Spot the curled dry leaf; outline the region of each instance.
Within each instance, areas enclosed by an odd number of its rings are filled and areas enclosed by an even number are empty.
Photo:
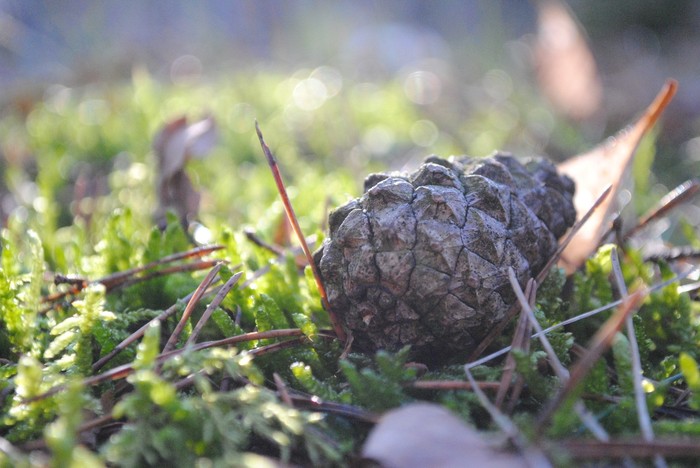
[[[183,116],[170,121],[159,131],[154,140],[153,147],[158,159],[159,169],[157,184],[159,207],[156,217],[161,225],[164,221],[165,212],[170,209],[175,211],[184,223],[196,216],[199,207],[200,195],[195,189],[185,171],[185,165],[190,158],[204,158],[217,142],[218,138],[217,128],[213,117],[210,116],[188,125],[187,118]]]
[[[589,152],[574,157],[558,165],[558,170],[575,181],[576,187],[574,202],[578,216],[586,213],[603,191],[609,186],[613,186],[613,191],[576,234],[561,256],[560,265],[570,274],[577,270],[589,255],[596,250],[614,209],[615,194],[642,138],[655,124],[677,90],[677,82],[669,79],[664,87],[638,120],[634,123]]]
[[[371,432],[362,450],[362,455],[365,460],[372,460],[387,468],[399,467],[405,468],[437,466],[446,467],[484,466],[493,467],[526,467],[525,460],[516,454],[499,451],[493,444],[488,442],[478,431],[469,427],[442,406],[429,403],[414,403],[386,413]]]
[[[592,117],[599,111],[602,100],[602,87],[594,58],[589,48],[583,32],[567,7],[559,1],[548,0],[538,2],[538,28],[535,47],[535,57],[538,80],[543,93],[560,113],[574,120],[582,120]]]

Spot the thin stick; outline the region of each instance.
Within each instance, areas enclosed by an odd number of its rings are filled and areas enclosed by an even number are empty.
[[[249,355],[256,357],[286,349],[304,344],[309,343],[308,337],[302,335],[298,337],[293,339],[285,340],[270,344],[256,347],[256,348],[244,351]]]
[[[299,257],[298,255],[304,251],[300,248],[293,249],[283,248],[277,245],[269,243],[258,236],[256,232],[250,229],[246,229],[244,233],[247,238],[256,245],[282,258],[286,259],[287,255],[290,254],[294,255],[294,261],[299,269],[303,269],[308,264],[306,257]],[[307,238],[307,242],[312,249],[316,236],[312,235]]]
[[[681,294],[689,293],[700,289],[700,280],[695,282],[683,285],[678,287],[678,293]]]
[[[241,284],[240,288],[243,289],[248,288],[252,284],[259,278],[270,271],[274,262],[278,264],[286,260],[287,255],[291,255],[296,256],[303,252],[302,247],[296,247],[292,249],[289,249],[286,253],[282,253],[271,260],[263,266],[255,271]],[[315,239],[311,241],[311,246],[315,246]],[[315,236],[310,236],[309,239],[310,239]]]
[[[498,427],[507,435],[512,442],[521,452],[526,461],[528,466],[547,467],[552,466],[545,454],[538,449],[529,446],[517,426],[505,415],[498,410],[490,401],[478,385],[469,369],[465,368],[465,372],[468,380],[473,386],[472,390]]]
[[[290,399],[294,402],[296,407],[303,407],[309,410],[333,414],[355,419],[359,421],[374,424],[378,423],[380,419],[380,415],[369,412],[357,406],[329,401],[324,401],[316,396],[308,396],[299,394],[294,392],[290,392]]]
[[[700,258],[700,249],[694,248],[691,246],[682,246],[678,247],[674,247],[644,256],[644,261],[659,262],[674,262],[680,260],[692,260]]]
[[[93,364],[92,367],[93,372],[97,371],[118,354],[144,335],[149,326],[156,321],[162,322],[178,310],[182,301],[189,301],[192,297],[194,293],[191,293],[186,296],[164,311],[157,316],[150,320],[135,332],[118,344],[107,354]]]
[[[142,266],[137,267],[96,280],[108,287],[117,285],[124,281],[126,277],[130,277],[158,266],[193,257],[200,257],[207,254],[224,248],[223,246],[217,245],[203,246],[188,250],[189,251],[180,252],[166,256]]]
[[[176,273],[180,273],[198,271],[211,268],[223,260],[202,260],[180,265],[176,265],[152,272],[142,276],[134,277],[122,282],[107,291],[109,292],[117,288],[126,287],[153,279],[158,277],[165,276]]]
[[[284,249],[276,245],[271,244],[267,242],[260,238],[254,230],[248,228],[244,230],[244,234],[248,240],[252,242],[256,245],[273,253],[278,256],[285,255]]]
[[[76,430],[77,433],[80,433],[98,428],[115,422],[113,417],[110,413],[106,415],[101,416],[81,424]],[[29,441],[22,444],[22,450],[28,451],[41,450],[47,448],[46,440],[42,438]],[[40,466],[48,466],[48,462],[46,463],[37,464]],[[5,440],[0,437],[0,441]],[[1,447],[0,451],[3,451]],[[22,456],[20,452],[19,456]]]
[[[537,283],[540,284],[544,281],[550,269],[559,259],[562,253],[573,239],[581,228],[589,219],[592,215],[612,192],[613,186],[609,184],[606,189],[601,194],[582,218],[576,222],[559,246],[547,263],[539,273],[536,278]]]
[[[282,263],[287,257],[287,255],[297,256],[304,251],[301,247],[296,247],[289,250],[285,253],[280,254],[265,265],[254,272],[241,284],[240,288],[244,289],[248,287],[252,284],[259,278],[270,271],[273,263]],[[307,241],[312,248],[315,244],[316,236],[312,235],[308,237]]]
[[[616,307],[622,304],[623,300],[620,299],[595,309],[583,313],[553,325],[543,330],[542,333],[535,333],[530,338],[536,338],[543,334],[547,334],[555,330],[565,326],[585,319]],[[499,357],[507,353],[511,350],[511,346],[507,346],[503,348],[477,360],[465,364],[470,369],[482,365]],[[649,292],[655,292],[683,279],[693,273],[698,271],[698,268],[692,268],[675,277],[657,284],[649,288]]]
[[[570,455],[578,459],[619,458],[632,454],[636,457],[650,457],[658,455],[663,455],[671,457],[679,457],[687,459],[700,457],[700,438],[684,436],[671,440],[662,440],[648,441],[637,439],[612,440],[604,443],[581,438],[555,441],[557,449],[563,449]]]
[[[219,271],[223,265],[222,263],[217,263],[210,271],[194,292],[193,295],[182,314],[180,320],[163,348],[163,353],[166,353],[174,348],[180,335],[185,328],[186,324],[195,308],[207,289],[217,276]]]
[[[513,291],[514,291],[524,313],[537,333],[540,333],[539,338],[541,344],[548,356],[551,365],[557,377],[563,382],[569,379],[569,372],[562,364],[555,352],[551,344],[545,335],[541,333],[543,330],[536,318],[534,312],[530,306],[528,301],[518,282],[515,272],[512,267],[508,267],[508,275]]]
[[[302,344],[306,338],[302,336],[294,339],[286,340],[275,343],[254,348],[246,351],[247,355],[253,356],[255,357],[290,348]],[[196,376],[209,376],[205,373],[205,369],[201,369],[189,375],[175,384],[176,390],[181,390],[192,385],[194,383]],[[245,379],[246,383],[251,383],[249,380]]]
[[[123,288],[159,277],[166,276],[171,274],[203,270],[210,268],[216,264],[221,262],[221,260],[205,260],[173,266],[154,271],[146,275],[126,278],[118,283],[106,285],[106,292],[108,293],[118,289]],[[89,284],[104,284],[99,280],[88,282],[79,287],[74,286],[69,290],[53,294],[42,299],[42,302],[46,302],[48,305],[38,312],[43,315],[55,307],[55,302],[68,296],[76,295]],[[74,297],[69,300],[69,303],[76,299]]]
[[[218,340],[199,343],[187,348],[180,348],[162,353],[155,359],[158,364],[186,352],[194,352],[220,346],[230,346],[242,342],[258,340],[278,338],[299,337],[305,335],[299,328],[294,329],[280,329],[261,332],[252,332],[234,336]],[[109,370],[102,374],[89,377],[83,380],[82,386],[92,386],[109,381],[118,380],[127,377],[135,371],[133,364],[125,364]],[[64,389],[66,385],[57,385],[44,393],[26,400],[25,403],[29,403],[47,398],[56,394]],[[320,332],[318,336],[327,336]],[[254,355],[254,350],[248,351]]]
[[[432,381],[419,380],[409,384],[410,388],[429,390],[473,390],[472,383],[467,381],[457,380],[430,380]],[[499,388],[501,382],[489,381],[477,381],[477,385],[482,389],[494,390]]]
[[[114,421],[112,414],[108,414],[101,416],[86,422],[82,424],[78,427],[76,432],[80,433],[85,431],[92,430],[107,424]]]
[[[496,396],[494,404],[503,411],[503,404],[510,388],[516,368],[516,364],[514,355],[511,351],[506,359],[500,381],[501,384]],[[521,312],[511,344],[511,350],[520,350],[526,353],[529,351],[530,343],[531,326],[525,313]],[[526,293],[527,297],[534,297],[533,291],[534,281],[531,280],[527,282]],[[517,391],[518,386],[513,385],[512,390]],[[522,376],[518,376],[518,380],[522,383]],[[517,394],[513,393],[514,397]]]
[[[626,330],[630,346],[631,361],[634,393],[640,431],[645,441],[649,442],[654,440],[654,435],[642,381],[643,373],[640,354],[633,321],[633,317],[630,314],[625,321]],[[613,247],[611,254],[612,271],[615,282],[622,299],[626,299],[629,295],[623,276],[617,249]],[[657,455],[654,460],[656,468],[663,468],[668,465],[661,455]]]
[[[276,161],[271,151],[265,142],[257,121],[255,121],[255,127],[263,152],[265,155],[281,197],[286,214],[301,245],[310,267],[311,267],[321,298],[322,304],[327,311],[333,328],[339,340],[343,342],[347,341],[347,336],[343,327],[337,316],[332,309],[328,300],[326,291],[319,272],[307,243],[300,227],[292,205],[290,201]]]
[[[186,347],[192,345],[195,341],[200,332],[211,316],[213,312],[217,309],[226,296],[239,280],[242,275],[242,271],[235,274],[222,286],[212,302],[208,306],[202,315],[189,337],[186,343]]]
[[[591,344],[588,350],[577,362],[570,373],[570,377],[543,411],[538,420],[536,431],[540,435],[554,413],[558,409],[568,396],[572,394],[603,354],[611,346],[614,336],[620,329],[626,318],[637,310],[649,292],[648,290],[639,290],[627,297],[613,315],[600,327],[591,340]]]
[[[256,356],[268,353],[269,352],[287,348],[300,343],[300,339],[293,339],[260,347],[248,352]],[[77,432],[79,433],[95,429],[111,422],[115,421],[111,414],[107,414],[96,418],[82,424],[78,427]],[[173,385],[179,390],[191,385],[194,381],[195,377],[204,373],[203,369],[187,376]],[[282,395],[281,399],[290,406],[294,406],[285,386],[286,398]],[[45,447],[45,440],[40,440],[34,441],[37,448]],[[274,373],[275,381],[278,385],[278,391],[280,382],[284,387],[284,384],[277,374],[278,373]],[[0,452],[4,450],[2,443],[5,440],[0,437]]]
[[[554,351],[552,346],[541,326],[537,320],[528,300],[520,287],[513,269],[509,267],[509,279],[512,287],[521,305],[524,314],[528,319],[533,327],[539,335],[538,338],[548,356],[550,364],[556,375],[562,384],[567,383],[570,377],[569,371],[563,365]],[[577,401],[574,408],[582,422],[591,433],[600,440],[608,440],[609,436],[602,426],[598,422],[581,401]]]
[[[465,369],[465,371],[468,381],[471,385],[472,389],[482,405],[490,415],[498,427],[509,437],[514,441],[519,448],[523,449],[526,445],[523,440],[519,430],[506,415],[502,414],[490,401],[481,389],[477,382],[474,378],[469,369]]]
[[[69,290],[45,296],[41,300],[42,303],[51,303],[59,300],[67,296],[77,294],[90,283],[98,283],[103,284],[108,292],[120,286],[127,284],[132,284],[138,280],[134,277],[140,273],[159,266],[176,261],[193,257],[199,257],[212,252],[223,249],[223,246],[215,245],[198,247],[184,252],[179,252],[159,259],[144,265],[115,273],[92,281],[81,278],[68,278],[61,276],[57,276],[57,281],[70,283],[72,286]],[[141,282],[153,277],[153,273],[140,278]],[[161,270],[162,274],[167,274],[178,270],[167,269],[169,270]]]
[[[525,380],[523,376],[518,376],[516,383],[512,388],[509,397],[509,402],[505,409],[508,415],[512,414],[516,406],[520,401],[520,396],[525,386]],[[526,296],[531,307],[534,307],[536,303],[537,283],[531,280],[526,288]],[[532,342],[531,336],[527,336],[527,345],[524,349],[525,352],[529,352]],[[528,334],[532,333],[532,326],[528,322],[527,318],[525,318],[526,323],[525,327]]]
[[[658,204],[643,216],[636,225],[629,232],[625,233],[623,239],[628,239],[640,230],[644,228],[647,224],[653,220],[661,217],[679,205],[688,201],[700,191],[700,180],[696,179],[691,179],[681,184],[672,190],[660,200]]]
[[[273,372],[273,377],[278,394],[283,402],[292,408],[294,406],[286,386],[284,382],[277,372]]]

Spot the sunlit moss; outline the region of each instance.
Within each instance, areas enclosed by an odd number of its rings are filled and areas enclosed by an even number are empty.
[[[271,383],[276,374],[291,393],[303,392],[362,411],[384,411],[415,399],[435,399],[472,422],[485,427],[490,420],[467,391],[421,392],[410,387],[418,379],[416,367],[406,364],[407,351],[366,356],[356,353],[339,362],[344,346],[323,330],[331,327],[310,271],[291,255],[281,258],[252,244],[242,233],[249,226],[263,240],[296,247],[297,239],[283,233],[285,214],[252,126],[257,118],[275,155],[305,235],[316,234],[319,246],[328,211],[360,193],[365,173],[415,163],[428,153],[485,155],[500,147],[529,155],[549,145],[559,150],[581,146],[584,137],[576,128],[559,120],[500,68],[488,73],[488,89],[454,87],[422,70],[410,70],[384,83],[353,82],[329,69],[302,69],[292,75],[255,73],[228,76],[210,84],[183,83],[168,87],[137,68],[130,83],[113,87],[51,88],[27,115],[6,115],[0,120],[3,202],[7,223],[1,234],[0,303],[0,388],[7,397],[0,422],[3,437],[16,444],[43,437],[53,454],[55,464],[194,465],[260,462],[253,449],[289,462],[314,465],[347,464],[342,454],[356,450],[368,428],[337,415],[303,411],[283,403]],[[200,335],[200,343],[256,331],[298,327],[305,335],[287,349],[259,355],[247,351],[278,340],[241,342],[235,347],[186,352],[162,362],[158,357],[203,273],[183,271],[113,290],[94,283],[55,302],[41,302],[42,296],[68,291],[68,285],[50,283],[54,272],[94,281],[191,248],[193,237],[172,213],[164,230],[155,226],[157,159],[152,148],[153,137],[165,123],[183,114],[193,120],[212,114],[220,129],[219,143],[206,158],[190,161],[185,168],[201,198],[197,219],[210,241],[224,247],[210,256],[227,263],[220,273],[223,281],[242,270],[241,282],[224,300]],[[651,295],[634,318],[647,383],[654,381],[650,408],[661,406],[670,385],[689,385],[697,408],[698,305],[673,284]],[[568,283],[562,272],[555,269],[538,291],[537,318],[546,327],[616,299],[610,280],[610,246],[605,246]],[[636,431],[626,339],[618,338],[610,355],[593,368],[581,391],[613,399],[585,402],[614,434]],[[533,417],[561,383],[548,371],[542,349],[534,342],[531,353],[515,352],[516,368],[527,385],[513,417],[529,431]],[[134,365],[127,386],[110,381],[86,388],[71,376],[94,376],[93,363],[170,306],[173,316],[147,326],[145,334],[107,363],[100,372],[126,364]],[[567,367],[575,360],[575,344],[586,344],[608,313],[548,335],[557,355]],[[648,263],[632,248],[622,260],[623,275],[630,288],[672,277],[670,267]],[[120,429],[112,438],[87,449],[75,432],[88,416],[82,409],[119,418]],[[551,435],[567,437],[581,428],[577,416],[567,406],[556,415]],[[678,423],[655,421],[661,432],[699,434],[697,422]],[[634,177],[647,175],[653,156],[653,140],[646,140]],[[463,381],[463,369],[430,369],[429,378]],[[478,378],[491,381],[501,378],[500,362],[474,369]],[[184,330],[187,337],[212,295],[202,299]],[[688,223],[683,230],[691,245],[700,245],[696,231]],[[66,383],[56,397],[27,401]],[[640,205],[648,206],[654,197],[643,193]],[[17,457],[12,463],[20,467],[28,458]],[[451,99],[451,107],[430,106]],[[270,270],[256,279],[256,271]],[[101,407],[92,396],[103,397]]]

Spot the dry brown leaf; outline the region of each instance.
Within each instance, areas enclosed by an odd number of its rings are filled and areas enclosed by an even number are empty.
[[[165,212],[170,209],[174,210],[184,223],[196,216],[199,207],[200,195],[195,189],[185,171],[185,165],[190,158],[202,158],[213,148],[219,138],[214,118],[210,116],[188,125],[187,118],[183,116],[172,120],[165,125],[155,137],[153,146],[159,163],[159,171],[157,183],[159,202],[159,208],[156,217],[161,225],[164,221]]]
[[[640,140],[654,125],[676,92],[677,84],[676,80],[668,80],[656,98],[637,121],[600,145],[588,152],[574,157],[558,165],[559,171],[571,177],[576,183],[574,203],[579,217],[589,209],[604,190],[609,186],[613,186],[613,191],[576,234],[561,256],[560,265],[570,274],[577,270],[589,255],[595,251],[605,230],[614,206],[615,195],[620,185],[622,178],[634,155]]]
[[[535,49],[535,56],[538,80],[543,93],[560,113],[574,120],[583,120],[594,116],[600,109],[602,101],[602,86],[595,61],[582,30],[567,7],[559,1],[551,0],[538,1],[538,28]]]
[[[477,466],[500,467],[523,467],[527,466],[523,458],[516,454],[499,451],[477,431],[467,426],[455,416],[440,405],[428,403],[414,403],[386,413],[371,432],[362,450],[363,459],[376,461],[386,468],[419,468],[436,466],[445,467],[463,467]]]

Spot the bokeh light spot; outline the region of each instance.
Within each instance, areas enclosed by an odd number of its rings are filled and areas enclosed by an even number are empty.
[[[323,82],[315,78],[307,78],[307,79],[300,81],[295,87],[292,93],[292,98],[295,105],[301,109],[307,111],[312,111],[321,107],[328,97],[328,94],[326,86]]]
[[[392,147],[395,141],[395,137],[393,131],[387,127],[380,125],[372,127],[363,134],[362,141],[362,145],[368,152],[380,155],[386,154]]]
[[[689,160],[696,162],[700,161],[700,137],[696,137],[689,140],[685,143],[685,151],[687,155]]]
[[[211,244],[214,240],[213,234],[210,229],[203,225],[197,222],[193,222],[190,226],[190,231],[195,242],[200,245],[204,245]]]
[[[326,98],[330,98],[337,95],[341,91],[343,84],[342,74],[335,68],[327,66],[322,66],[317,68],[310,74],[309,78],[317,80],[323,83],[326,89]]]
[[[485,74],[482,81],[483,88],[488,95],[495,100],[501,101],[509,98],[513,91],[513,83],[509,74],[502,70],[498,69],[492,69]]]
[[[313,119],[313,114],[309,112],[311,109],[304,109],[292,104],[285,106],[282,112],[282,118],[288,129],[295,131],[303,131],[309,128]]]
[[[425,71],[421,70],[410,73],[404,80],[404,91],[407,97],[413,102],[420,105],[427,105],[435,103],[440,97],[442,90],[442,81],[436,74],[429,71]]]
[[[48,110],[60,115],[64,115],[66,110],[70,104],[72,93],[71,88],[59,84],[55,84],[47,88],[46,92],[44,93],[45,99],[45,104]]]
[[[437,126],[432,121],[423,119],[425,120],[417,120],[410,128],[410,135],[412,140],[417,146],[428,147],[434,144],[438,137],[439,133]]]
[[[174,60],[170,69],[170,77],[172,82],[176,84],[185,84],[195,82],[201,77],[203,68],[200,60],[196,56],[190,55],[183,55]]]

